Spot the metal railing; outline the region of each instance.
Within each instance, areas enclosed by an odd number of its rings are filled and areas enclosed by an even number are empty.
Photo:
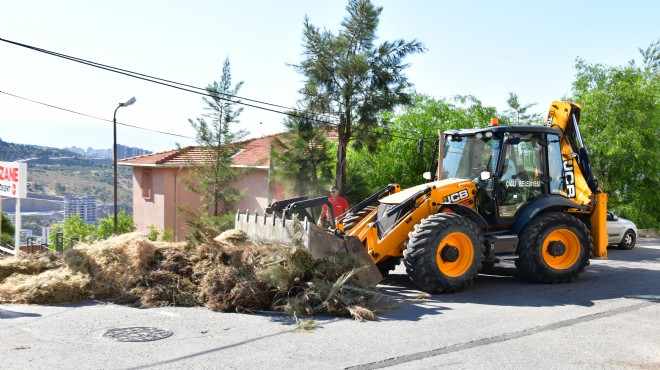
[[[74,246],[79,242],[79,238],[65,238],[63,233],[62,232],[58,232],[55,239],[54,248],[50,248],[58,252],[62,252],[67,249],[71,248]],[[68,242],[67,245],[65,245],[65,242]]]
[[[33,254],[48,250],[52,250],[58,252],[62,252],[73,247],[79,242],[79,238],[65,238],[62,232],[55,233],[55,243],[51,244],[45,243],[36,243],[36,237],[26,237],[26,244],[19,247],[21,253]],[[0,251],[12,255],[16,252],[14,246],[8,245],[2,245],[0,247]]]

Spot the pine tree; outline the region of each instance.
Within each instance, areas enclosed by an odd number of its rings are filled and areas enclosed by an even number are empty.
[[[325,138],[328,132],[328,128],[318,127],[312,118],[296,114],[292,115],[283,122],[288,131],[279,138],[274,139],[271,159],[276,180],[287,186],[287,190],[297,195],[317,195],[326,194],[329,182],[332,177],[332,159],[329,152],[330,144]]]
[[[230,63],[227,57],[223,65],[222,74],[219,82],[215,81],[206,87],[209,97],[203,97],[208,112],[195,120],[188,120],[196,132],[196,141],[199,147],[182,149],[192,168],[192,179],[185,179],[184,183],[188,188],[197,193],[214,216],[219,216],[222,210],[232,209],[235,202],[241,198],[242,192],[229,185],[238,177],[238,170],[232,167],[232,156],[240,149],[238,142],[248,134],[245,130],[232,131],[232,127],[239,122],[238,118],[243,108],[234,108],[241,101],[235,97],[243,85],[242,81],[232,87]]]
[[[372,150],[376,149],[378,135],[374,133],[374,127],[385,124],[381,118],[382,112],[392,109],[401,104],[409,104],[411,100],[408,81],[403,72],[407,66],[403,61],[408,55],[424,51],[424,46],[418,41],[407,42],[403,40],[386,41],[379,45],[374,44],[377,38],[376,33],[382,8],[374,6],[369,0],[349,0],[346,10],[348,14],[341,23],[341,28],[336,35],[327,30],[321,31],[310,23],[309,19],[305,18],[303,35],[304,45],[304,60],[294,68],[306,78],[303,88],[299,91],[303,96],[303,104],[317,114],[330,113],[339,117],[337,130],[338,140],[336,172],[336,184],[341,190],[346,183],[346,153],[349,142],[353,140],[357,148],[364,146]]]
[[[528,104],[524,105],[520,103],[518,95],[512,92],[509,92],[509,97],[507,100],[507,104],[511,109],[504,112],[508,117],[511,124],[518,125],[529,125],[538,124],[540,121],[540,114],[536,113],[528,113],[529,109],[536,105],[536,103]]]

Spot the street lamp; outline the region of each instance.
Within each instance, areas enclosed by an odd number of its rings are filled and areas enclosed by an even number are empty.
[[[133,97],[125,103],[119,103],[118,107],[115,109],[113,117],[114,141],[114,145],[113,150],[114,154],[114,158],[113,162],[114,166],[114,234],[117,235],[118,233],[118,222],[117,199],[117,185],[118,181],[117,172],[117,159],[118,155],[117,144],[117,127],[116,116],[117,110],[121,107],[126,107],[132,105],[137,100]]]

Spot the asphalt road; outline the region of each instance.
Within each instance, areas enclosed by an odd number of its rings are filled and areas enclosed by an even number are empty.
[[[232,314],[212,312],[203,308],[176,308],[139,309],[96,302],[60,306],[0,305],[0,369],[171,369],[192,368],[255,369],[278,368],[297,369],[350,368],[365,369],[386,367],[412,369],[439,368],[464,369],[555,369],[562,368],[629,369],[660,369],[660,238],[640,240],[632,251],[609,250],[609,260],[592,260],[586,272],[574,283],[558,285],[535,284],[521,279],[510,262],[488,275],[481,275],[472,287],[460,293],[419,298],[420,294],[399,268],[380,286],[388,297],[382,305],[397,305],[374,321],[362,323],[346,319],[316,317],[320,326],[312,332],[296,332],[295,320],[280,314]],[[164,339],[141,342],[122,342],[104,335],[118,334],[115,330],[136,327],[156,330],[137,329],[141,339],[153,339],[172,334]]]

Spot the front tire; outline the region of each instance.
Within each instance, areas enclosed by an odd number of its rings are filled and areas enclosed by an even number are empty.
[[[534,281],[546,283],[563,283],[572,281],[583,271],[588,264],[592,248],[592,238],[587,228],[579,219],[566,213],[554,212],[549,212],[540,215],[534,219],[524,228],[519,237],[518,258],[515,264],[524,276]]]
[[[421,289],[429,293],[445,293],[458,291],[472,284],[473,280],[477,275],[484,256],[483,238],[475,223],[464,217],[453,213],[442,213],[429,216],[414,227],[414,231],[410,233],[404,260],[407,273],[413,282]]]
[[[636,242],[636,238],[634,232],[631,230],[627,230],[625,233],[623,238],[621,242],[619,243],[618,248],[622,250],[630,250],[634,248]]]

